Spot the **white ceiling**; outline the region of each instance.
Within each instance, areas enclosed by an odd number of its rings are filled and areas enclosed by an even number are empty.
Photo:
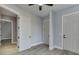
[[[51,7],[46,5],[43,5],[43,7],[42,11],[39,11],[38,5],[34,5],[29,7],[27,4],[18,4],[20,5],[15,5],[30,12],[38,16],[43,17],[47,16],[49,14],[50,10],[56,11],[56,12],[63,9],[68,8],[75,5],[76,4],[55,4]]]

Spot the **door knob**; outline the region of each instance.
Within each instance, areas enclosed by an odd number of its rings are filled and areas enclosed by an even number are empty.
[[[67,38],[66,35],[63,35],[63,38]]]

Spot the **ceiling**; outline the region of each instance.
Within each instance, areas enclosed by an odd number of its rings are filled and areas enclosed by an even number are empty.
[[[0,12],[2,15],[13,16],[11,17],[16,17],[16,14],[13,13],[8,10],[1,7],[0,8]]]
[[[29,6],[26,4],[17,4],[19,5],[15,5],[30,12],[38,16],[43,17],[47,16],[49,14],[50,10],[56,11],[56,12],[60,10],[74,6],[76,4],[55,4],[51,7],[52,6],[43,5],[42,8],[43,8],[42,11],[39,11],[39,9],[38,5]]]

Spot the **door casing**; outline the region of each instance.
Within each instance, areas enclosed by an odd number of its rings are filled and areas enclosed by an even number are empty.
[[[19,12],[9,7],[4,5],[0,5],[0,7],[4,8],[12,12],[18,16],[19,18],[18,20],[17,18],[17,51],[19,51],[18,45],[19,47],[19,44],[20,46],[18,37],[19,35],[18,25],[19,27],[18,23],[19,25],[20,14]]]
[[[64,15],[62,15],[62,31],[61,35],[62,43],[62,49],[64,49],[64,44],[63,33],[63,22],[64,16],[68,16],[74,14],[79,13],[79,11],[73,11],[75,12],[68,13]]]

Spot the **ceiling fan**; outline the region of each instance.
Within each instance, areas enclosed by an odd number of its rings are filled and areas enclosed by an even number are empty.
[[[38,3],[39,7],[39,11],[42,11],[42,5],[40,5]],[[52,6],[54,5],[52,4],[43,4],[43,5]],[[37,4],[28,4],[28,6],[30,6],[37,5]]]

